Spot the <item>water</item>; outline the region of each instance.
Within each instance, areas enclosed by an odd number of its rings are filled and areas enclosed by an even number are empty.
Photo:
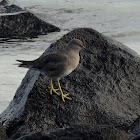
[[[39,0],[41,1],[35,0],[28,0],[16,1],[14,0],[10,3],[14,3],[25,9],[30,11],[43,20],[57,26],[61,29],[61,32],[53,33],[39,37],[34,39],[22,40],[9,40],[5,42],[3,41],[0,42],[0,74],[1,72],[0,79],[0,112],[2,112],[8,105],[14,96],[15,93],[27,71],[27,69],[19,68],[15,65],[17,59],[33,60],[40,56],[50,44],[54,42],[60,38],[65,34],[75,28],[82,27],[90,27],[94,29],[123,43],[128,46],[139,54],[140,54],[140,1],[138,0],[94,0],[76,0],[78,1],[70,0]]]

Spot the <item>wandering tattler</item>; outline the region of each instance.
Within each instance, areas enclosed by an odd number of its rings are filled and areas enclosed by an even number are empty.
[[[73,100],[69,97],[67,96],[70,94],[63,94],[63,92],[61,88],[59,80],[61,80],[59,79],[66,76],[69,74],[78,66],[79,62],[79,53],[84,47],[83,42],[78,39],[72,39],[67,45],[63,51],[61,52],[51,52],[43,56],[42,56],[35,60],[31,61],[17,60],[17,61],[22,63],[18,65],[20,66],[18,67],[24,67],[26,68],[38,70],[43,74],[48,76],[50,80],[50,94],[52,94],[52,91],[58,95],[61,93],[62,99],[65,103],[65,98],[71,100]],[[54,89],[52,82],[52,80],[56,80],[58,84],[58,89]],[[60,93],[57,92],[60,91]]]

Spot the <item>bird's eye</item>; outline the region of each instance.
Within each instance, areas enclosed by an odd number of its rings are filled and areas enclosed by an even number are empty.
[[[77,45],[81,47],[82,49],[83,47],[83,46],[77,43],[74,43]]]

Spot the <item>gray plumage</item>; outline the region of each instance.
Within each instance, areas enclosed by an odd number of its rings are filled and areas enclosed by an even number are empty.
[[[42,74],[44,74],[53,79],[58,80],[63,77],[71,73],[77,66],[79,62],[79,51],[84,48],[82,41],[81,41],[77,39],[72,39],[67,45],[64,51],[60,52],[53,52],[49,53],[46,55],[38,58],[38,59],[32,61],[16,60],[22,63],[18,65],[20,66],[18,67],[24,67],[26,68],[39,70]]]

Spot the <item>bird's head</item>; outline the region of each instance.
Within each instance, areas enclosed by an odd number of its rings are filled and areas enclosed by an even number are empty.
[[[68,49],[72,50],[71,49],[76,51],[80,51],[80,50],[84,49],[84,46],[82,41],[78,39],[71,39],[73,40],[69,41],[68,46],[67,44],[66,49],[70,50]]]

